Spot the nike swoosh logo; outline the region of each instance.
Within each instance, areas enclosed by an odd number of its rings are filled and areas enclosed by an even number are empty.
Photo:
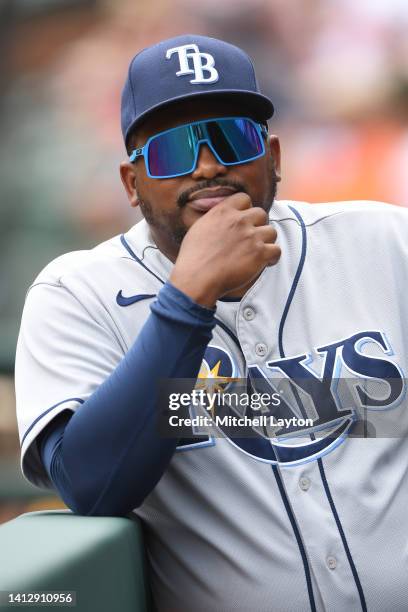
[[[145,299],[152,298],[156,297],[156,294],[142,294],[126,297],[122,295],[122,290],[120,290],[117,295],[116,297],[116,301],[118,305],[124,307],[128,306]]]

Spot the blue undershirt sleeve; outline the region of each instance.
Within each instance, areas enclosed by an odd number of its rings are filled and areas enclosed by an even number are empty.
[[[167,282],[160,291],[151,308],[151,313],[130,350],[112,373],[74,413],[66,411],[57,416],[44,431],[39,441],[41,457],[50,478],[64,501],[74,512],[85,515],[103,515],[122,516],[139,506],[159,481],[175,450],[179,440],[160,436],[157,425],[157,405],[160,379],[182,378],[190,380],[193,389],[215,322],[213,310],[201,306]]]

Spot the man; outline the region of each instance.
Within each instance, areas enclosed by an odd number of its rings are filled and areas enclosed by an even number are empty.
[[[408,597],[406,520],[408,459],[404,369],[407,359],[406,334],[407,306],[397,293],[407,283],[407,211],[380,204],[359,203],[320,205],[274,201],[280,169],[278,138],[268,135],[264,125],[273,113],[272,103],[260,93],[250,60],[239,48],[211,38],[189,35],[167,40],[142,51],[132,60],[122,97],[122,129],[130,160],[121,164],[121,177],[132,206],[140,207],[145,220],[92,250],[71,253],[56,259],[40,273],[28,292],[17,349],[16,390],[24,475],[37,485],[54,486],[75,513],[123,515],[134,509],[145,525],[153,594],[158,610],[207,611],[406,610]],[[193,422],[171,435],[160,433],[156,416],[163,409],[159,381],[187,379],[190,417],[212,414],[213,419]],[[192,388],[212,380],[217,391],[231,391],[239,378],[247,381],[247,400],[257,395],[279,398],[268,405],[221,404],[221,393],[195,397]],[[226,414],[252,417],[246,430],[216,421],[215,407]],[[169,395],[175,402],[164,415],[176,415],[180,392]],[[256,414],[277,418],[257,426]],[[375,437],[361,439],[361,425]]]

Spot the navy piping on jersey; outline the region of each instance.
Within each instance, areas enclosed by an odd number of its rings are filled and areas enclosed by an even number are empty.
[[[318,459],[318,464],[323,485],[334,517],[337,525],[350,566],[360,598],[361,607],[363,612],[367,612],[367,607],[363,590],[354,561],[351,554],[341,522],[330,491],[322,460],[323,459]]]
[[[278,337],[278,343],[280,356],[284,357],[283,344],[283,330],[290,307],[302,272],[305,260],[306,254],[307,239],[306,232],[306,227],[304,222],[298,211],[290,205],[289,208],[297,218],[301,226],[302,238],[302,246],[300,259],[292,285],[287,299],[279,326]]]
[[[239,342],[238,338],[235,335],[224,322],[223,322],[216,317],[214,317],[215,320],[217,325],[227,333],[227,334],[233,341],[236,345],[242,354],[242,349]]]
[[[294,207],[290,206],[289,207],[299,222],[301,229],[301,233],[302,243],[300,259],[295,275],[283,312],[279,326],[278,337],[278,341],[279,353],[281,358],[285,357],[283,346],[283,331],[291,304],[301,276],[305,262],[307,246],[307,241],[306,226],[299,212]],[[304,407],[302,403],[297,389],[295,385],[291,385],[292,390],[303,418],[307,417]],[[311,439],[315,439],[315,435],[311,434]]]
[[[349,548],[343,527],[332,496],[324,469],[323,461],[320,457],[317,461],[324,489],[344,547],[346,553],[359,595],[361,605],[363,612],[367,612],[367,608],[364,594],[357,570]],[[301,256],[292,286],[290,291],[288,297],[280,323],[279,330],[279,351],[281,359],[286,356],[283,347],[283,329],[303,268],[306,256],[307,242],[306,226],[304,221],[299,212],[294,207],[289,206],[290,210],[295,214],[300,224],[302,235],[302,243]],[[296,392],[298,406],[301,408],[300,396]],[[278,472],[274,470],[276,476]]]
[[[146,270],[151,274],[158,280],[163,284],[165,283],[162,279],[146,266],[134,252],[126,240],[123,234],[119,237],[123,245],[132,257],[134,259]]]
[[[304,568],[311,610],[312,612],[316,612],[313,590],[311,579],[310,570],[305,550],[293,512],[288,499],[278,470],[275,465],[272,467],[280,494],[289,519],[298,545]],[[284,313],[279,330],[280,339],[282,335],[284,322],[299,279],[301,271],[302,270],[298,268],[292,288],[290,292],[288,301]],[[149,269],[136,255],[128,244],[123,234],[120,239],[123,245],[135,261],[137,262],[163,284],[165,282]],[[242,354],[242,349],[238,339],[232,331],[221,321],[215,317],[216,322],[228,335],[234,342]],[[303,267],[304,256],[301,262]],[[296,211],[292,210],[298,216]]]
[[[278,467],[275,465],[271,465],[276,480],[279,491],[294,533],[299,549],[301,555],[304,568],[309,598],[311,612],[316,612],[316,607],[313,590],[309,565],[305,549],[294,514],[289,502]]]
[[[83,405],[84,401],[84,400],[80,398],[68,398],[57,403],[52,406],[39,415],[31,424],[26,431],[21,441],[21,445],[23,445],[25,439],[29,433],[33,428],[38,421],[42,419],[45,415],[58,406],[59,406],[70,401],[74,401],[78,402]]]

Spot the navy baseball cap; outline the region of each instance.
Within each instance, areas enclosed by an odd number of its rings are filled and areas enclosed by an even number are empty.
[[[188,34],[162,41],[141,51],[132,59],[122,94],[121,111],[121,124],[125,145],[131,131],[153,112],[179,101],[198,96],[233,96],[238,103],[242,103],[253,112],[255,118],[264,122],[273,115],[274,109],[271,100],[260,92],[252,62],[248,55],[238,47],[220,40],[204,36]]]

